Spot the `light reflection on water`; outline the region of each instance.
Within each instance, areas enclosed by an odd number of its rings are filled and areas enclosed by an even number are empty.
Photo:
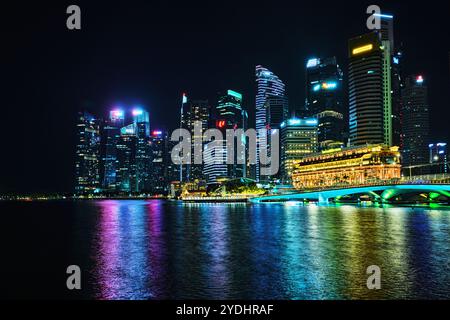
[[[103,299],[343,299],[450,298],[449,274],[450,256],[450,211],[421,208],[385,208],[345,206],[327,206],[284,204],[185,204],[160,200],[144,201],[108,201],[96,201],[88,209],[99,216],[92,239],[90,255],[93,261],[91,285],[96,298]],[[366,267],[377,264],[382,269],[382,290],[370,292],[366,286]]]

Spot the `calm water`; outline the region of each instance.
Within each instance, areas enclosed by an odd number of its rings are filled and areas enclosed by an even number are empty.
[[[90,202],[56,202],[0,203],[2,258],[2,297],[118,299],[339,299],[450,298],[450,210],[443,208],[366,208],[350,206],[307,206],[288,204],[189,204],[161,201],[106,201]],[[74,293],[65,289],[65,268],[71,264],[79,265],[83,272],[83,291]],[[370,292],[366,287],[366,267],[377,264],[382,269],[382,290]]]

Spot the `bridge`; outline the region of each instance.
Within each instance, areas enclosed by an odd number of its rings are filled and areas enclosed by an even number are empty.
[[[442,196],[450,198],[450,183],[413,183],[407,182],[403,183],[399,182],[390,184],[376,185],[353,186],[315,190],[304,191],[290,194],[275,195],[253,198],[249,200],[254,203],[275,202],[297,201],[316,200],[320,203],[327,203],[334,199],[339,199],[346,196],[359,195],[367,195],[378,202],[388,202],[399,195],[406,194],[426,194],[430,200],[437,199]]]

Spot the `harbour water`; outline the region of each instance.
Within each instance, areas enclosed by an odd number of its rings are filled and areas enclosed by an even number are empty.
[[[191,204],[158,200],[102,200],[89,201],[7,202],[0,203],[1,212],[2,284],[1,296],[6,298],[119,299],[444,299],[450,298],[450,209],[445,207],[365,207],[349,205],[320,206],[295,203],[275,204]],[[82,290],[75,292],[66,289],[66,267],[77,264],[82,270]],[[366,268],[372,265],[380,266],[382,289],[368,291]]]

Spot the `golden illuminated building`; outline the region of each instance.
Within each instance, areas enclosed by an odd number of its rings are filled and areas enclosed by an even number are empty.
[[[292,176],[293,184],[296,189],[309,189],[338,186],[354,186],[392,181],[401,178],[400,154],[397,147],[389,147],[382,145],[366,146],[343,149],[329,150],[306,156],[302,159],[295,162]]]

